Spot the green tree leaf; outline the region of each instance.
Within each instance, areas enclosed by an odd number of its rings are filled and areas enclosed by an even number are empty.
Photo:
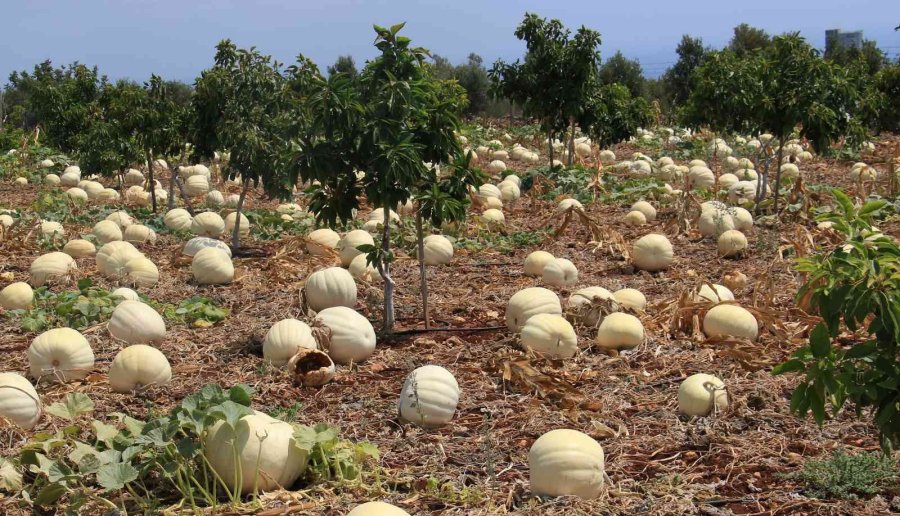
[[[822,358],[828,355],[831,348],[831,339],[828,329],[824,323],[819,323],[812,331],[810,334],[810,348],[814,357],[818,358]]]

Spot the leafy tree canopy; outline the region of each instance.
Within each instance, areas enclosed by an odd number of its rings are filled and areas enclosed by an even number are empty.
[[[771,38],[765,30],[751,26],[746,23],[743,23],[733,28],[733,36],[726,48],[732,51],[740,57],[753,51],[767,48],[771,43]]]
[[[516,37],[526,43],[526,53],[523,60],[509,64],[498,59],[489,73],[494,94],[505,97],[522,106],[524,115],[538,119],[543,130],[552,138],[553,133],[563,130],[571,120],[580,115],[584,99],[593,87],[600,59],[598,48],[601,42],[600,33],[582,26],[574,35],[557,20],[547,20],[528,12],[515,32]]]
[[[702,39],[684,35],[676,49],[678,59],[674,65],[664,74],[663,79],[672,105],[677,107],[685,104],[690,96],[692,88],[692,76],[694,72],[705,60],[711,51],[703,45]]]
[[[343,55],[338,57],[333,65],[328,66],[327,71],[329,75],[333,75],[339,73],[345,74],[351,77],[355,77],[358,73],[355,61],[352,55]]]
[[[826,46],[825,58],[843,66],[849,66],[855,63],[861,64],[868,75],[874,76],[883,68],[890,65],[890,61],[882,50],[878,48],[875,42],[871,40],[863,40],[861,47],[847,47],[838,43],[837,41],[831,40]]]
[[[642,69],[638,61],[626,58],[619,50],[614,55],[601,65],[598,73],[601,84],[620,84],[626,87],[633,97],[641,96],[644,89],[645,79],[643,75]]]

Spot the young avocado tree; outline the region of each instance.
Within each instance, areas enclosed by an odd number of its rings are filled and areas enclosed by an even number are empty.
[[[137,130],[135,134],[137,145],[141,150],[148,169],[148,183],[153,213],[157,212],[156,182],[154,176],[154,154],[166,157],[172,156],[179,151],[182,145],[182,139],[179,131],[182,124],[184,110],[169,96],[165,84],[159,76],[153,74],[149,81],[143,86],[146,93],[135,107],[134,116],[136,120]],[[174,192],[169,192],[169,199],[174,200]]]
[[[614,84],[596,84],[594,89],[586,96],[576,121],[581,129],[602,147],[626,140],[635,134],[639,127],[646,127],[652,120],[653,116],[651,107],[643,97],[633,97],[627,87],[621,84]]]
[[[203,72],[196,82],[192,105],[192,132],[195,158],[213,160],[216,150],[226,150],[230,157],[225,173],[227,180],[241,179],[242,187],[236,209],[237,215],[232,234],[232,248],[236,250],[240,248],[240,226],[242,209],[250,186],[262,184],[267,194],[273,197],[286,198],[291,194],[293,183],[285,178],[287,170],[285,156],[288,150],[285,129],[287,122],[287,97],[284,90],[286,83],[279,63],[255,49],[238,49],[229,39],[218,43],[214,66]]]
[[[35,66],[32,73],[25,72],[13,73],[10,77],[11,85],[24,87],[28,94],[25,107],[35,123],[41,130],[47,143],[68,154],[74,154],[78,147],[78,138],[89,129],[96,113],[96,103],[103,92],[108,82],[105,76],[100,75],[96,67],[90,68],[77,62],[55,69],[48,60]]]
[[[708,59],[695,73],[695,86],[689,99],[688,111],[694,113],[693,122],[735,129],[749,128],[752,132],[767,132],[773,134],[777,142],[774,212],[778,213],[780,179],[784,140],[797,129],[801,138],[806,138],[817,152],[823,151],[839,138],[845,138],[852,144],[864,141],[867,126],[874,121],[876,97],[867,82],[859,80],[857,70],[829,63],[798,34],[788,34],[774,37],[770,46],[737,59],[727,49],[716,59]],[[757,210],[761,207],[767,190],[768,170],[764,170],[759,182]]]
[[[424,258],[424,222],[428,221],[433,227],[441,227],[446,223],[453,223],[465,220],[467,207],[470,203],[469,188],[478,188],[486,179],[482,171],[471,167],[471,152],[464,154],[459,154],[451,161],[442,166],[441,175],[432,172],[424,183],[419,185],[418,193],[415,197],[417,203],[416,216],[417,255],[420,269],[420,287],[422,299],[424,323],[426,329],[430,328],[427,274]]]
[[[107,83],[96,102],[92,103],[89,110],[90,124],[74,140],[74,154],[83,169],[97,172],[102,175],[118,174],[120,187],[122,184],[122,177],[130,164],[141,161],[143,156],[136,140],[136,127],[132,116],[133,108],[145,94],[145,90],[138,84],[128,81],[120,81],[114,84]]]
[[[600,33],[582,26],[572,38],[571,32],[557,19],[548,21],[532,13],[527,13],[515,32],[516,37],[526,42],[526,53],[522,62],[518,60],[510,64],[498,59],[489,72],[493,95],[507,98],[522,107],[524,115],[538,119],[542,128],[548,139],[549,162],[552,166],[554,160],[553,141],[554,135],[568,127],[574,131],[574,123],[580,112],[585,98],[595,80],[600,59],[598,48],[601,42]],[[570,148],[569,156],[570,164],[573,154]]]
[[[426,329],[430,327],[428,300],[427,271],[424,259],[424,235],[423,218],[430,218],[437,213],[439,219],[444,212],[452,215],[449,220],[460,220],[458,206],[463,208],[462,218],[465,214],[464,209],[468,194],[467,190],[442,190],[439,181],[439,168],[453,156],[459,156],[462,152],[454,132],[459,128],[459,117],[466,104],[465,90],[454,80],[439,80],[429,73],[423,82],[423,87],[428,95],[413,129],[414,140],[421,144],[422,160],[432,164],[423,181],[414,187],[416,198],[419,202],[415,214],[417,249],[420,273],[420,287],[423,304],[423,316]]]
[[[294,140],[293,164],[295,171],[304,181],[312,183],[310,206],[318,221],[333,225],[339,220],[349,220],[359,205],[358,195],[364,194],[371,205],[383,208],[384,217],[380,248],[360,246],[384,280],[384,309],[383,332],[391,333],[395,318],[394,313],[390,213],[399,205],[409,200],[433,173],[423,161],[443,162],[458,146],[454,133],[459,121],[453,114],[455,107],[441,96],[427,69],[428,50],[411,46],[411,39],[398,35],[403,23],[388,28],[375,26],[375,45],[380,53],[355,78],[345,74],[332,74],[326,80],[314,65],[304,58],[288,70],[295,106],[293,119],[306,119],[309,125],[299,130],[291,130]]]
[[[806,281],[798,293],[798,300],[806,310],[823,318],[810,332],[807,344],[798,349],[789,360],[775,368],[774,374],[794,372],[805,375],[792,393],[790,409],[802,417],[811,412],[817,423],[823,424],[828,406],[835,415],[850,400],[860,416],[866,409],[879,431],[882,449],[887,453],[900,443],[900,364],[897,359],[900,340],[900,249],[894,240],[877,232],[873,225],[875,217],[890,205],[884,200],[872,200],[859,207],[842,191],[833,190],[837,205],[833,212],[822,215],[819,220],[832,222],[834,230],[847,238],[830,250],[798,259],[797,270],[806,275]]]
[[[753,99],[763,98],[763,84],[758,80],[759,70],[759,60],[747,54],[741,59],[732,49],[708,54],[700,72],[694,75],[693,86],[689,100],[682,108],[682,121],[687,125],[696,129],[707,128],[713,132],[713,142],[717,134],[754,132],[758,130],[757,116]],[[768,141],[759,151],[762,158],[761,166],[763,176],[767,177],[771,160]],[[714,148],[711,159],[715,160],[717,156]]]

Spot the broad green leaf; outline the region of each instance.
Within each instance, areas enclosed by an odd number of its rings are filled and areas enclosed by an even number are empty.
[[[14,463],[10,460],[0,456],[0,489],[11,494],[19,491],[22,487],[22,474]]]
[[[95,455],[85,455],[77,462],[78,470],[81,475],[92,474],[96,473],[98,471],[102,464],[101,460]]]
[[[125,463],[111,463],[100,467],[97,473],[97,481],[102,487],[108,491],[122,489],[126,484],[135,480],[138,478],[138,472],[132,465]]]
[[[223,420],[226,424],[232,428],[235,428],[240,419],[244,416],[251,414],[251,411],[247,406],[241,405],[229,400],[210,408],[209,413]]]
[[[63,401],[54,403],[47,408],[45,412],[67,420],[73,420],[82,415],[92,412],[94,408],[94,403],[88,396],[82,393],[68,393]]]
[[[52,463],[48,472],[48,479],[52,482],[58,482],[71,479],[75,476],[71,468],[66,465],[62,460],[57,460]]]
[[[831,348],[831,339],[827,328],[823,323],[819,323],[812,331],[810,334],[810,348],[814,357],[821,358],[827,356]]]
[[[50,483],[40,490],[33,500],[33,504],[40,506],[47,506],[55,503],[67,492],[67,488],[63,485],[59,483]]]
[[[838,202],[842,208],[844,212],[844,216],[848,219],[855,218],[855,209],[853,206],[852,200],[843,192],[841,190],[834,188],[836,189],[832,189],[832,193],[835,198]]]
[[[248,407],[250,406],[251,402],[252,389],[248,386],[243,384],[239,384],[230,388],[228,392],[228,399],[238,404]]]
[[[72,441],[73,448],[66,457],[72,462],[76,464],[80,462],[84,457],[93,455],[96,456],[98,452],[94,447],[79,441]]]
[[[298,448],[307,452],[311,452],[317,443],[317,433],[315,429],[304,425],[294,424],[293,423],[294,431],[293,435],[295,444]]]
[[[791,372],[801,371],[805,369],[805,364],[801,361],[796,359],[792,359],[782,364],[775,366],[772,371],[772,375],[778,375],[786,373]]]
[[[380,456],[380,452],[377,446],[372,443],[367,441],[363,441],[356,444],[356,450],[357,454],[362,456],[371,458],[375,460],[378,460]]]
[[[809,389],[808,393],[808,397],[810,405],[809,407],[813,414],[814,419],[819,425],[823,424],[826,416],[824,400],[815,389]]]
[[[189,459],[195,456],[201,449],[199,445],[192,439],[188,437],[186,437],[177,441],[176,448],[181,456],[185,458]]]
[[[93,429],[98,440],[104,443],[108,446],[112,446],[114,438],[119,434],[119,430],[115,427],[97,420],[90,422]]]
[[[317,425],[316,430],[316,443],[328,443],[333,442],[337,439],[338,435],[338,431],[336,428],[329,426],[323,428]]]

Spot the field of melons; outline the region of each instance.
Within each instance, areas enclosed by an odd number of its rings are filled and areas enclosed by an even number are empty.
[[[131,169],[119,180],[95,177],[64,156],[34,145],[1,158],[0,347],[0,506],[6,515],[64,507],[86,513],[212,511],[271,514],[344,514],[364,502],[390,502],[357,508],[354,515],[420,514],[779,513],[884,513],[899,509],[891,462],[875,458],[850,479],[877,489],[842,498],[826,490],[811,464],[834,464],[834,451],[855,455],[879,449],[877,430],[845,409],[819,425],[789,412],[797,376],[771,373],[805,342],[818,320],[795,299],[803,279],[794,259],[831,250],[847,241],[832,224],[814,219],[837,205],[832,186],[857,199],[896,191],[896,138],[880,138],[859,164],[812,155],[797,141],[784,175],[787,209],[782,217],[753,217],[748,199],[756,189],[752,157],[760,140],[741,138],[713,145],[711,137],[658,128],[608,150],[579,137],[573,165],[549,170],[534,128],[488,124],[467,126],[459,136],[490,180],[472,193],[466,221],[436,230],[424,243],[431,330],[424,327],[412,204],[399,207],[392,223],[399,234],[393,271],[397,323],[391,336],[381,333],[383,284],[357,247],[378,242],[384,212],[363,208],[340,230],[317,229],[301,188],[291,204],[269,200],[261,190],[249,189],[241,217],[242,247],[232,252],[228,240],[240,185],[221,179],[226,160],[177,168],[191,206],[164,210],[169,184],[156,185],[159,213],[150,212],[146,170]],[[898,238],[897,206],[887,204],[876,215],[882,239]],[[156,177],[169,177],[168,163],[157,162]]]

